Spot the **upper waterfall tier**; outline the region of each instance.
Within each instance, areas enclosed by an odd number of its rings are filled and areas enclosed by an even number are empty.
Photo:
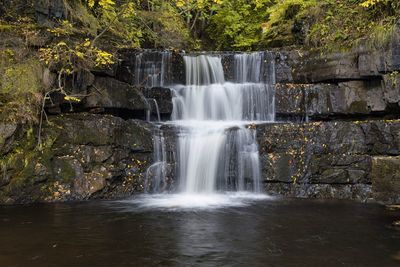
[[[168,87],[179,84],[192,85],[207,85],[226,82],[239,83],[260,83],[275,84],[275,63],[276,53],[266,51],[249,53],[239,52],[226,52],[205,54],[203,53],[180,53],[169,50],[160,51],[154,50],[144,50],[142,51],[132,51],[124,53],[118,65],[117,75],[120,80],[136,86],[148,88],[157,87]]]
[[[274,68],[273,61],[268,62],[265,58],[264,52],[258,52],[254,53],[243,53],[234,55],[234,62],[235,70],[234,77],[235,83],[229,82],[225,82],[223,66],[221,56],[211,55],[184,56],[185,69],[186,75],[186,86],[180,85],[174,87],[173,109],[172,120],[203,120],[248,121],[273,121],[275,116],[274,99]],[[265,73],[270,74],[265,77]]]

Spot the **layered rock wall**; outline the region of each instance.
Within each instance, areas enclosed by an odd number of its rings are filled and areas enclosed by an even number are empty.
[[[334,198],[355,199],[363,201],[372,200],[387,202],[400,202],[400,195],[398,189],[398,171],[394,166],[399,163],[400,147],[400,120],[391,121],[375,120],[373,121],[342,121],[272,124],[259,125],[257,129],[266,191],[296,197]]]
[[[399,28],[394,33],[388,45],[378,49],[361,46],[349,52],[327,54],[323,55],[315,53],[298,51],[276,52],[276,110],[278,119],[284,123],[263,126],[258,127],[259,140],[262,153],[265,188],[268,192],[299,197],[338,198],[378,201],[396,203],[400,201],[398,166],[399,162],[400,108],[400,73],[400,32]]]

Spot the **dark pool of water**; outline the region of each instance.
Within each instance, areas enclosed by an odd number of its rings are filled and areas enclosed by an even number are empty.
[[[400,266],[400,232],[390,226],[400,213],[386,210],[382,206],[341,201],[278,200],[262,200],[247,206],[216,209],[184,210],[173,210],[140,209],[135,203],[107,202],[0,207],[0,267],[17,266],[43,267],[50,266],[85,266],[89,267],[112,266]]]

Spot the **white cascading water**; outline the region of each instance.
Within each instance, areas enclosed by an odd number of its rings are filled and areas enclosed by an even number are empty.
[[[225,82],[223,68],[220,56],[210,55],[184,56],[186,75],[186,85],[178,85],[173,87],[173,108],[172,121],[167,123],[179,128],[177,135],[176,168],[175,178],[178,184],[177,189],[182,197],[173,197],[166,202],[161,202],[154,205],[183,205],[179,201],[189,202],[195,206],[218,204],[224,201],[220,199],[216,202],[208,203],[209,199],[203,196],[230,191],[239,192],[246,191],[261,193],[261,179],[259,154],[254,123],[269,121],[273,121],[275,116],[274,107],[274,71],[264,71],[264,52],[249,54],[245,53],[234,55],[234,82]],[[153,193],[163,187],[160,183],[165,184],[164,169],[166,158],[158,158],[149,170],[157,174],[152,183]],[[273,69],[273,59],[266,66]],[[157,147],[157,157],[162,157]],[[157,142],[162,140],[157,136]]]
[[[235,79],[241,83],[231,83],[225,82],[223,69],[220,56],[184,56],[187,81],[186,86],[176,86],[174,91],[172,119],[183,128],[178,137],[178,178],[181,192],[192,193],[211,193],[230,190],[260,192],[260,169],[258,147],[255,138],[255,131],[248,126],[251,121],[274,121],[274,95],[273,78],[267,83],[261,81],[262,53],[235,54]],[[257,74],[240,71],[246,69]]]
[[[220,58],[211,56],[203,55],[193,57],[189,56],[184,56],[185,71],[186,77],[186,85],[202,85],[221,84],[225,82],[223,69]]]

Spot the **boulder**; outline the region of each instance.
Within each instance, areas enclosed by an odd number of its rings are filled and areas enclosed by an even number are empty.
[[[70,77],[66,80],[66,84],[65,89],[67,93],[71,95],[75,95],[82,98],[88,95],[88,89],[93,85],[95,80],[95,76],[91,71],[83,69],[81,69],[75,73]]]
[[[376,121],[364,122],[365,123],[358,122],[358,125],[360,125],[365,137],[365,143],[368,149],[368,153],[372,155],[400,155],[400,125],[398,120],[390,120],[386,121],[374,120]]]
[[[383,156],[385,157],[378,156],[380,157],[374,157],[372,161],[372,188],[375,199],[382,201],[386,203],[400,203],[400,157],[391,157]]]
[[[388,43],[381,48],[374,49],[369,46],[365,44],[361,45],[358,49],[359,56],[358,63],[359,69],[362,76],[379,76],[386,73],[391,72],[400,71],[400,20],[399,20],[392,34]]]
[[[83,99],[82,104],[85,109],[104,108],[102,109],[121,109],[135,111],[139,111],[143,112],[148,109],[148,105],[145,98],[141,92],[134,87],[109,77],[96,77],[93,85],[88,88],[88,96]]]
[[[275,111],[278,116],[289,116],[293,115],[293,116],[297,115],[304,116],[305,114],[305,92],[307,85],[299,84],[284,84],[280,83],[275,85]]]
[[[338,86],[334,84],[316,84],[305,87],[305,101],[305,105],[304,109],[308,117],[327,117],[334,113],[333,104],[336,102],[332,100],[339,90]]]
[[[299,51],[276,51],[275,54],[275,74],[276,82],[279,83],[295,83],[292,73],[293,68],[302,60],[303,53]]]
[[[53,137],[57,137],[56,142],[60,147],[64,144],[105,146],[110,145],[121,147],[140,152],[148,152],[152,151],[152,146],[151,133],[148,124],[142,121],[130,120],[126,121],[121,118],[108,115],[76,114],[71,115],[66,115],[59,117],[53,118],[51,122],[63,129],[54,133],[54,127],[49,128]]]
[[[368,142],[368,138],[372,138],[370,131],[365,134],[364,130],[375,123],[359,123],[340,121],[332,122],[293,123],[262,124],[257,126],[257,136],[260,149],[263,153],[294,151],[298,154],[301,150],[316,154],[326,154],[330,153],[343,154],[364,154],[373,149]],[[396,130],[400,123],[396,121],[386,123],[382,122],[392,134],[396,135]],[[382,150],[382,152],[397,151],[398,145],[396,138],[396,142],[392,142],[391,145]],[[382,142],[386,142],[390,140],[388,136],[384,136]]]
[[[261,160],[264,172],[263,171],[265,181],[272,182],[279,182],[288,183],[293,182],[294,177],[293,176],[297,170],[293,169],[296,167],[293,163],[294,159],[293,156],[288,153],[270,153],[261,157]]]
[[[339,85],[339,89],[342,93],[335,98],[330,101],[333,103],[339,103],[337,107],[333,104],[333,112],[337,112],[342,111],[343,113],[354,114],[367,114],[373,112],[383,112],[386,108],[386,104],[383,97],[383,89],[379,80],[372,80],[370,81],[353,81],[341,83]]]

